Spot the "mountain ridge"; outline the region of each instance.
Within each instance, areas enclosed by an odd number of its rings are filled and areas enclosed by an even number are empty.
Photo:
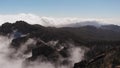
[[[20,13],[22,14],[13,14],[9,15],[9,14],[4,15],[0,15],[0,24],[3,24],[5,22],[9,22],[13,23],[19,20],[22,20],[30,23],[31,24],[39,24],[45,26],[57,27],[61,27],[66,25],[78,23],[85,22],[93,22],[91,21],[96,22],[97,22],[101,24],[105,23],[108,24],[108,23],[112,24],[119,25],[119,23],[115,21],[113,20],[115,19],[103,18],[104,19],[98,18],[88,18],[74,17],[51,17],[47,16],[49,17],[45,16],[41,16],[29,13],[28,14],[24,13]]]
[[[17,55],[17,58],[20,57],[20,58],[29,53],[32,53],[32,55],[26,58],[25,57],[23,63],[24,61],[25,68],[30,65],[30,62],[38,61],[43,62],[49,62],[53,64],[54,65],[53,68],[59,67],[62,65],[66,66],[66,64],[68,68],[77,68],[83,67],[83,65],[88,67],[89,68],[95,68],[99,66],[100,68],[103,66],[102,64],[112,63],[109,65],[118,65],[116,64],[120,63],[119,58],[119,54],[120,46],[119,48],[120,42],[120,32],[115,30],[114,29],[110,30],[112,28],[107,29],[99,28],[94,26],[88,25],[80,27],[64,27],[60,28],[52,27],[45,27],[38,24],[28,24],[27,22],[23,21],[15,21],[17,22],[11,23],[8,22],[3,24],[0,27],[0,35],[3,36],[8,37],[7,39],[11,38],[11,37],[13,38],[8,48],[12,49],[16,52],[12,52],[14,53],[10,54],[10,58],[16,57],[15,55]],[[108,64],[104,67],[108,68]],[[37,58],[40,58],[40,60],[37,60]],[[110,61],[108,61],[108,57],[109,59],[110,57]],[[119,27],[118,25],[117,29]],[[98,55],[99,53],[100,55],[100,56]],[[116,27],[115,25],[114,27]],[[22,53],[21,51],[22,49]],[[76,57],[77,55],[77,59]],[[107,61],[105,61],[106,59]],[[16,53],[17,52],[19,53]],[[110,54],[112,55],[109,55]],[[110,62],[111,61],[113,62]],[[83,63],[84,62],[86,63]],[[99,62],[101,63],[98,63]],[[115,62],[117,63],[114,63]],[[87,65],[88,64],[90,65]],[[69,66],[71,67],[68,67]]]
[[[11,33],[16,29],[21,32],[24,33],[29,33],[33,32],[33,33],[37,31],[40,31],[38,32],[45,34],[43,33],[47,34],[52,37],[53,35],[51,34],[55,34],[54,35],[59,37],[62,32],[64,36],[65,34],[66,36],[63,37],[67,37],[67,34],[68,36],[72,37],[72,35],[77,37],[75,37],[76,38],[78,37],[79,38],[94,40],[120,40],[119,37],[120,39],[119,33],[120,35],[120,29],[117,28],[120,28],[120,26],[110,25],[104,25],[104,29],[103,26],[103,25],[99,27],[93,26],[94,25],[89,25],[77,27],[63,27],[59,28],[53,27],[46,27],[39,25],[35,24],[37,25],[31,25],[24,21],[16,21],[16,22],[12,24],[13,23],[6,23],[2,25],[1,24],[0,31],[0,32],[7,33]],[[113,26],[112,27],[112,28],[109,27]],[[71,34],[68,34],[69,32]]]

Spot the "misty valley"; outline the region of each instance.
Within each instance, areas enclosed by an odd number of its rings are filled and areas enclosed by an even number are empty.
[[[29,24],[29,22],[21,21],[17,21],[13,23],[9,22],[3,23],[0,27],[0,68],[120,68],[120,26],[111,24],[103,25],[98,24],[98,23],[93,21],[91,22],[88,21],[83,24],[72,24],[66,25],[62,27],[42,26],[44,25],[34,24]],[[93,23],[92,25],[87,23]]]

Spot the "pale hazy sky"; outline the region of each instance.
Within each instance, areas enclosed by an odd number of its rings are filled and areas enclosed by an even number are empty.
[[[31,19],[35,20],[37,19],[39,23],[39,18],[40,17],[54,17],[55,19],[53,20],[56,24],[60,24],[57,22],[61,21],[61,23],[64,23],[66,20],[69,24],[69,19],[71,22],[71,18],[73,21],[73,17],[78,19],[75,20],[82,20],[80,19],[86,20],[90,19],[98,21],[102,21],[102,23],[107,23],[112,24],[110,23],[120,25],[120,0],[0,0],[0,23],[2,23],[8,21],[13,21],[21,19],[21,15],[20,15],[21,13],[26,14],[22,16],[22,20],[27,20],[25,19],[33,20]],[[56,22],[56,18],[57,17],[62,17],[63,19],[61,19]],[[29,16],[29,14],[33,14],[33,16]],[[64,18],[68,17],[70,18],[68,19],[64,19]],[[38,17],[35,16],[37,15],[38,16],[40,16]],[[30,22],[32,22],[31,20]]]
[[[10,14],[27,13],[31,13],[36,14],[42,16],[51,16],[64,17],[68,16],[66,17],[82,17],[99,18],[120,18],[120,0],[0,0],[0,14]]]

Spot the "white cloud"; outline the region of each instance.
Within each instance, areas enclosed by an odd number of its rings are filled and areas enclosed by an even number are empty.
[[[85,18],[71,17],[66,17],[62,18],[61,16],[61,18],[51,17],[41,17],[37,15],[32,14],[28,14],[22,13],[21,14],[7,15],[0,15],[0,25],[6,22],[11,22],[12,23],[18,20],[23,20],[31,24],[39,24],[45,26],[55,26],[59,27],[64,25],[78,22],[89,21],[97,21],[102,23],[103,24],[113,24],[120,25],[120,20],[117,18],[104,18],[102,19],[98,18],[100,19],[96,18]]]

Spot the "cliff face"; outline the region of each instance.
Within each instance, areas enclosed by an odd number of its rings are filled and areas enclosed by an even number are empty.
[[[68,27],[59,28],[51,27],[46,27],[39,25],[31,25],[23,21],[18,21],[12,24],[10,23],[7,23],[3,24],[0,28],[0,32],[1,36],[13,37],[11,38],[13,38],[10,44],[9,48],[14,49],[16,53],[20,51],[18,50],[22,50],[22,54],[18,54],[21,56],[24,54],[27,54],[32,53],[32,56],[26,58],[24,62],[26,66],[30,64],[29,62],[33,62],[37,60],[38,60],[41,62],[48,62],[52,63],[55,67],[56,68],[62,66],[68,66],[68,68],[73,68],[71,67],[78,68],[86,68],[84,67],[91,68],[115,68],[120,65],[120,52],[119,54],[120,48],[120,35],[119,37],[120,32],[118,30],[116,31],[105,29],[97,28],[93,26],[87,26],[74,28]],[[15,56],[11,54],[12,58],[13,57]],[[76,58],[77,60],[77,61],[75,60]],[[75,54],[76,56],[74,56]],[[77,56],[77,58],[75,57]]]

